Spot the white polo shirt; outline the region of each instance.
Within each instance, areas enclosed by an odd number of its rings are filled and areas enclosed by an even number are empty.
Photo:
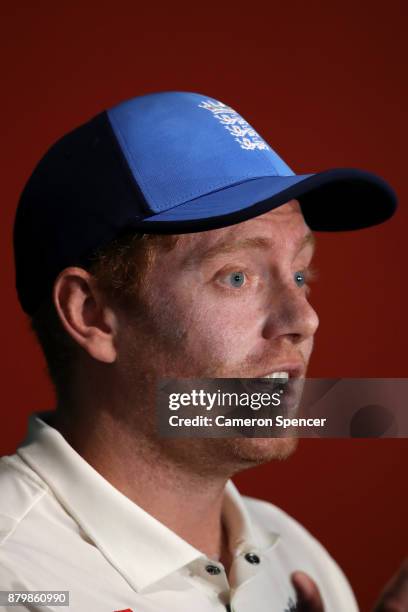
[[[115,488],[76,452],[56,429],[47,424],[45,412],[30,416],[28,436],[14,454],[0,458],[0,591],[69,591],[69,607],[51,606],[1,607],[7,611],[29,610],[39,612],[46,610],[82,612],[111,612],[125,610],[135,612],[224,612],[294,612],[296,596],[290,580],[291,571],[304,570],[317,582],[328,612],[354,612],[358,610],[352,591],[343,573],[321,544],[297,522],[272,504],[240,495],[231,480],[226,485],[223,506],[223,518],[234,559],[228,577],[221,563],[209,558],[150,515]]]

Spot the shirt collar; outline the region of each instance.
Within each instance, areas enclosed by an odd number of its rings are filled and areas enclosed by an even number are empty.
[[[47,484],[60,503],[91,539],[102,553],[136,591],[141,590],[199,558],[205,558],[202,552],[195,548],[128,498],[112,485],[75,451],[58,431],[47,423],[45,418],[53,412],[44,412],[30,415],[27,436],[16,452]],[[222,514],[225,527],[228,534],[229,546],[233,556],[252,549],[264,550],[274,544],[279,536],[252,522],[241,496],[230,479],[225,486]]]

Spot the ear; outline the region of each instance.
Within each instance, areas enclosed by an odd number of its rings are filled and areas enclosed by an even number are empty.
[[[70,267],[64,269],[56,279],[53,289],[53,300],[62,324],[69,335],[96,360],[108,363],[115,362],[117,354],[115,344],[115,338],[117,330],[117,318],[114,312],[107,304],[106,299],[97,288],[94,277],[84,269],[77,267]]]

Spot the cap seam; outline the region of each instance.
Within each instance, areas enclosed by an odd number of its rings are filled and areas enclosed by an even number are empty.
[[[131,169],[127,160],[126,161],[128,167],[131,174],[136,174],[137,180],[133,177],[133,183],[139,183],[139,188],[142,187],[143,191],[142,193],[146,192],[152,202],[153,199],[149,190],[145,185],[143,179],[141,178],[136,166],[137,166],[136,161],[132,153],[128,147],[125,137],[116,119],[107,112],[107,115],[113,128],[113,124],[117,130],[120,137],[120,143],[124,148],[135,165],[134,171]],[[116,135],[114,131],[115,137]]]
[[[242,178],[244,179],[234,183],[228,184],[208,192],[197,195],[197,196],[179,203],[166,209],[166,211],[159,211],[162,212],[166,212],[174,209],[178,207],[189,203],[204,196],[208,196],[227,189],[233,187],[235,187],[241,184],[246,183],[252,180],[267,178],[290,178],[293,176],[303,176],[301,175],[281,175],[283,176],[270,175],[254,176],[249,175]],[[154,216],[159,213],[153,213]],[[250,180],[244,180],[248,178]]]
[[[143,192],[135,178],[127,160],[121,148],[122,143],[124,147],[128,152],[134,163],[135,162],[127,146],[122,133],[118,125],[116,126],[123,142],[119,143],[118,138],[113,128],[112,122],[115,120],[110,117],[109,111],[105,111],[104,113],[106,117],[109,131],[110,130],[114,143],[115,148],[119,156],[121,165],[123,166],[129,179],[133,189],[136,193],[142,203],[146,213],[150,214],[151,210],[150,206],[148,206]],[[142,217],[139,214],[139,219]]]
[[[195,200],[203,196],[209,195],[218,191],[222,191],[224,189],[235,186],[248,181],[245,179],[251,179],[255,180],[261,178],[269,177],[271,178],[278,177],[278,175],[272,175],[254,176],[251,174],[245,174],[247,175],[242,175],[241,179],[231,183],[222,184],[218,183],[208,185],[201,191],[197,193],[195,192],[190,192],[183,197],[189,198],[188,199],[173,206],[168,207],[169,201],[165,202],[163,205],[158,207],[160,210],[156,212],[163,212],[163,207],[167,211],[175,207]]]

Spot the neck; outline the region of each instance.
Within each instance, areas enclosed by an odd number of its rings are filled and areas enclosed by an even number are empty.
[[[227,537],[222,524],[222,505],[225,485],[229,477],[206,469],[202,458],[197,457],[197,440],[179,440],[163,447],[156,439],[152,439],[132,430],[129,425],[106,411],[81,411],[81,418],[68,418],[69,411],[58,409],[50,424],[60,432],[71,446],[114,487],[193,546],[211,558],[219,558],[228,572],[231,561],[227,543]],[[179,453],[183,449],[184,457]]]

